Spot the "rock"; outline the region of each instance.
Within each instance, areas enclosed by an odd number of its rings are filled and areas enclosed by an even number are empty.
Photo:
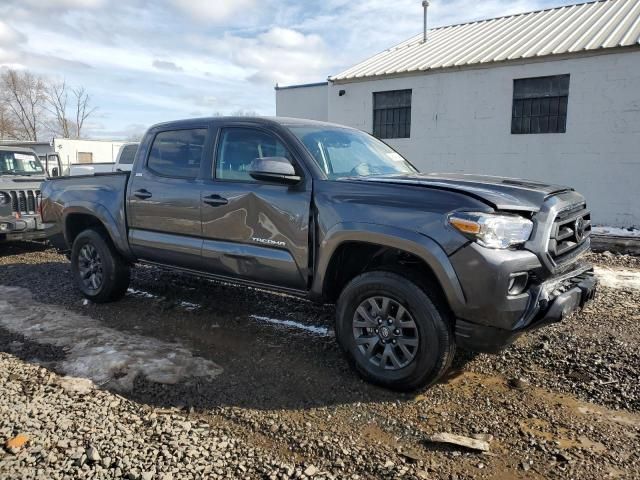
[[[531,466],[529,462],[527,461],[522,461],[520,465],[521,469],[526,472],[530,470]]]
[[[87,460],[93,463],[93,462],[97,462],[101,460],[101,457],[98,450],[93,446],[89,446],[91,447],[87,448],[85,453]]]
[[[428,437],[427,440],[434,443],[445,443],[460,446],[471,449],[486,452],[490,450],[489,442],[468,437],[446,433],[439,433]]]
[[[153,480],[154,476],[154,473],[152,472],[146,471],[141,474],[141,480]]]
[[[494,437],[493,435],[484,433],[476,433],[471,435],[471,437],[477,440],[486,441],[484,442],[489,442],[493,441]]]
[[[411,463],[413,463],[417,462],[422,459],[421,458],[420,454],[416,450],[410,449],[403,449],[400,453],[401,457],[402,456],[406,459]]]
[[[313,465],[311,465],[305,469],[304,474],[309,477],[311,477],[315,476],[318,472],[318,469]]]
[[[24,434],[19,434],[14,437],[6,441],[5,448],[11,453],[15,454],[21,450],[30,440],[28,436]]]
[[[64,389],[68,393],[73,393],[82,395],[87,394],[94,390],[95,384],[91,380],[83,378],[67,377],[61,377],[56,380],[55,383]]]
[[[393,468],[396,465],[391,460],[387,460],[384,465],[384,468],[387,469]]]
[[[529,383],[525,380],[521,378],[513,378],[508,381],[508,385],[512,388],[519,390],[523,390],[527,388]]]

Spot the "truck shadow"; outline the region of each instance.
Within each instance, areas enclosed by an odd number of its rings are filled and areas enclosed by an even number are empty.
[[[86,370],[95,364],[94,378],[100,385],[135,401],[159,407],[192,407],[198,410],[207,410],[227,406],[267,410],[312,408],[363,402],[410,401],[416,394],[401,394],[366,384],[353,372],[332,336],[333,307],[315,305],[305,301],[252,289],[239,288],[146,267],[136,268],[128,296],[118,302],[102,305],[86,304],[71,283],[69,264],[60,256],[60,262],[0,265],[0,284],[29,289],[34,298],[12,299],[18,309],[27,308],[26,318],[45,317],[38,320],[38,335],[22,335],[14,329],[0,328],[0,349],[63,374],[73,370],[73,362],[78,362]],[[177,366],[171,370],[174,375],[164,382],[150,380],[144,372],[147,366],[175,360]],[[202,368],[201,359],[218,368],[215,375],[191,375]],[[471,357],[462,354],[453,369],[458,372]],[[138,372],[141,357],[147,364]],[[58,336],[47,339],[47,329]],[[182,355],[188,357],[184,364],[178,362]],[[30,312],[30,303],[40,305]],[[139,344],[141,351],[131,351]],[[122,378],[131,380],[126,386]]]

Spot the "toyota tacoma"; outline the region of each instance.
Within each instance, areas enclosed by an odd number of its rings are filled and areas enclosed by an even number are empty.
[[[75,283],[86,298],[98,303],[116,300],[127,292],[132,265],[151,264],[192,274],[336,304],[336,338],[360,374],[370,381],[390,388],[409,390],[434,384],[450,366],[456,347],[495,353],[525,332],[561,320],[591,299],[597,288],[592,266],[584,260],[590,248],[591,218],[584,197],[569,187],[516,179],[456,174],[421,173],[388,145],[361,131],[327,123],[285,118],[215,118],[176,121],[153,126],[145,135],[137,151],[132,171],[48,180],[43,187],[43,219],[58,226],[52,241],[61,250],[69,252]]]

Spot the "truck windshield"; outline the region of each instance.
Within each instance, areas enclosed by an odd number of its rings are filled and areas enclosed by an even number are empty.
[[[394,174],[413,173],[418,172],[410,163],[386,144],[367,134],[356,130],[333,127],[326,127],[300,126],[302,127],[288,127],[302,142],[311,154],[322,171],[331,179]]]
[[[0,175],[23,175],[44,174],[44,170],[39,160],[36,155],[28,153],[4,151],[0,152]]]

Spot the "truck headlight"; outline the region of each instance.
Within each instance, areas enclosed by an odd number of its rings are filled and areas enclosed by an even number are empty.
[[[521,216],[508,214],[494,214],[470,212],[455,212],[450,215],[448,220],[451,225],[466,236],[476,241],[481,245],[488,248],[499,249],[505,249],[517,245],[522,244],[529,239],[533,228],[533,222]]]

